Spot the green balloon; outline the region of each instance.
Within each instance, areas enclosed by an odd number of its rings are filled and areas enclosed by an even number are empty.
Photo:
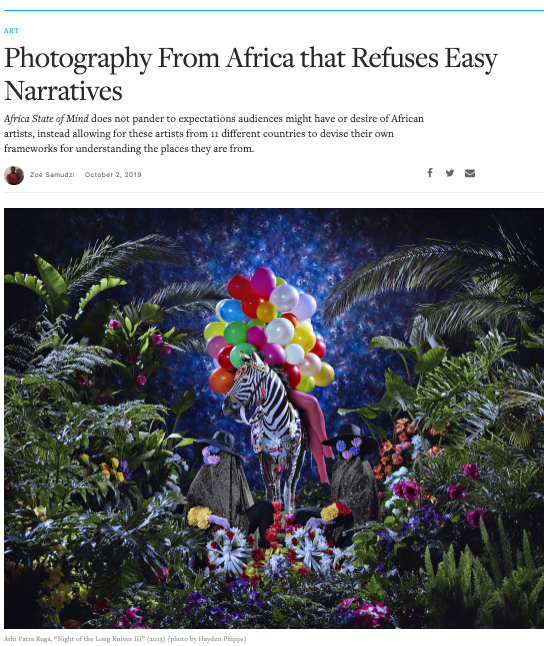
[[[241,343],[245,343],[247,335],[247,328],[245,324],[241,322],[237,321],[233,321],[224,328],[223,335],[226,341],[232,345],[236,346]]]
[[[313,377],[302,376],[299,383],[295,389],[301,392],[310,393],[315,387],[315,382]]]
[[[279,277],[276,277],[276,285],[277,287],[281,285],[286,284],[286,281],[283,279]]]
[[[249,329],[254,326],[258,326],[257,325],[264,327],[262,328],[266,328],[267,325],[259,319],[255,318],[256,319],[252,319],[247,325],[247,329]]]
[[[251,356],[251,351],[257,349],[252,344],[245,342],[247,343],[241,343],[235,346],[231,351],[230,356],[230,360],[233,366],[237,368],[243,365],[244,363],[240,354],[241,351],[250,356]]]

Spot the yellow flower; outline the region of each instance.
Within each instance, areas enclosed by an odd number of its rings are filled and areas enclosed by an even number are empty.
[[[108,472],[108,465],[104,462],[100,464],[100,468],[102,471],[107,470]]]
[[[58,545],[52,546],[52,550],[56,552],[60,552],[64,550],[64,547],[60,544],[56,544]]]
[[[15,562],[11,561],[6,561],[4,565],[5,565],[5,570],[11,571],[15,568],[17,564]]]
[[[37,600],[38,605],[43,609],[46,609],[52,606],[52,598],[49,596],[44,596]]]
[[[70,584],[68,583],[61,583],[63,584],[59,584],[56,590],[65,594],[65,595],[68,600],[72,600],[73,598],[73,592]]]
[[[79,588],[79,596],[81,600],[85,603],[87,602],[88,592],[87,588],[84,587],[80,585]]]
[[[197,516],[197,524],[199,528],[204,530],[208,529],[210,525],[208,521],[208,516],[212,513],[210,509],[206,507],[200,507]]]
[[[34,510],[36,515],[39,520],[44,520],[47,518],[46,513],[46,508],[42,507],[35,507]]]
[[[84,453],[79,456],[79,459],[84,460],[89,460],[89,455],[88,455]]]
[[[124,477],[123,473],[119,472],[116,473],[116,478],[119,482],[123,482],[124,481]]]
[[[59,610],[63,609],[64,605],[66,601],[65,597],[65,593],[63,591],[53,590],[51,594],[52,603],[55,608],[59,611]]]
[[[33,569],[36,569],[38,566],[38,561],[34,560],[32,564]]]
[[[110,480],[110,472],[107,470],[102,470],[102,473],[105,479]]]
[[[112,466],[116,469],[118,468],[119,464],[119,460],[116,458],[112,458],[111,460]]]
[[[159,603],[155,600],[152,600],[148,608],[149,613],[150,612],[153,612],[158,604]]]
[[[49,575],[50,579],[59,578],[64,577],[61,566],[57,566],[56,568],[48,568],[44,571]]]
[[[189,510],[188,515],[188,524],[192,526],[197,524],[197,518],[199,507],[194,507]]]
[[[335,519],[339,514],[337,507],[335,503],[321,510],[321,517],[326,521],[331,521]]]

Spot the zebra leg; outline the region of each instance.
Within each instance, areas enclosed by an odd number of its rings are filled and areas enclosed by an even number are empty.
[[[299,451],[296,458],[294,474],[292,482],[291,500],[292,506],[292,514],[295,509],[295,498],[297,487],[299,481],[302,468],[305,456],[307,450],[305,445],[301,442],[299,449]]]
[[[265,468],[263,464],[263,461],[260,456],[262,455],[261,453],[258,455],[259,459],[261,476],[265,486],[267,500],[272,501],[273,499],[273,490],[274,490],[273,486],[270,482],[265,472]]]
[[[295,490],[297,482],[299,478],[299,473],[301,469],[301,465],[299,465],[299,470],[297,470],[301,448],[301,444],[298,448],[298,452],[288,455],[288,460],[286,466],[286,479],[284,493],[284,505],[286,514],[292,514],[295,507]]]

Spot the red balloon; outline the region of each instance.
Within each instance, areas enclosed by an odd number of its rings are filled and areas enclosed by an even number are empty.
[[[321,340],[317,338],[315,345],[312,350],[309,351],[313,353],[316,355],[321,359],[323,359],[326,353],[326,347],[325,343]]]
[[[209,380],[209,384],[213,391],[219,394],[225,394],[229,392],[234,384],[235,374],[230,373],[221,367],[219,367],[211,373]]]
[[[242,275],[236,275],[229,280],[228,285],[228,291],[231,297],[237,300],[241,300],[252,290],[251,281],[246,277]]]
[[[294,315],[290,313],[284,313],[281,318],[284,318],[288,320],[293,324],[294,328],[296,328],[298,321],[297,317]]]
[[[291,388],[295,389],[299,383],[301,378],[301,374],[297,365],[293,365],[285,363],[283,367],[285,373],[288,379]]]
[[[236,368],[233,365],[230,360],[230,354],[234,346],[230,345],[223,348],[219,353],[217,359],[221,367],[230,372],[235,372]]]
[[[248,317],[252,319],[257,318],[257,310],[258,306],[265,302],[267,299],[254,292],[249,293],[242,299],[241,306],[243,313]]]

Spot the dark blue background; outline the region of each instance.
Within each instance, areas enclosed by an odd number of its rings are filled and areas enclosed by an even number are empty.
[[[335,368],[336,380],[328,387],[313,390],[325,414],[328,436],[332,436],[343,420],[337,413],[337,408],[356,408],[368,402],[378,401],[384,391],[384,372],[389,365],[405,377],[400,358],[387,359],[386,352],[368,349],[369,342],[374,336],[385,335],[403,338],[417,302],[432,302],[444,295],[437,291],[381,295],[361,302],[330,328],[323,328],[320,319],[323,304],[331,288],[359,266],[402,245],[426,242],[427,238],[451,240],[496,241],[494,215],[505,228],[527,233],[542,225],[543,210],[471,210],[273,209],[51,209],[32,210],[18,209],[5,211],[5,273],[17,271],[37,274],[33,258],[35,252],[55,266],[66,266],[70,259],[80,256],[88,244],[112,235],[117,243],[155,233],[166,235],[178,241],[192,256],[192,266],[186,270],[160,265],[143,266],[134,270],[128,286],[108,292],[123,304],[136,295],[143,297],[174,281],[216,279],[225,282],[235,274],[251,275],[257,267],[267,266],[289,283],[315,296],[319,307],[313,319],[314,329],[323,333],[327,347],[326,360]],[[197,390],[197,402],[180,421],[180,427],[188,429],[191,437],[208,436],[221,429],[235,432],[239,451],[251,456],[246,468],[251,487],[261,488],[258,467],[249,442],[248,431],[221,415],[222,396],[211,392],[207,381],[214,364],[209,356],[187,355],[180,357],[172,353],[169,360],[176,369],[172,379],[177,387],[176,396],[188,389]],[[5,290],[5,319],[7,324],[21,317],[31,317],[38,313],[39,305],[30,292],[8,285]],[[193,321],[201,330],[214,317]],[[308,458],[305,473],[311,475],[311,466]],[[359,424],[358,415],[347,419]]]

